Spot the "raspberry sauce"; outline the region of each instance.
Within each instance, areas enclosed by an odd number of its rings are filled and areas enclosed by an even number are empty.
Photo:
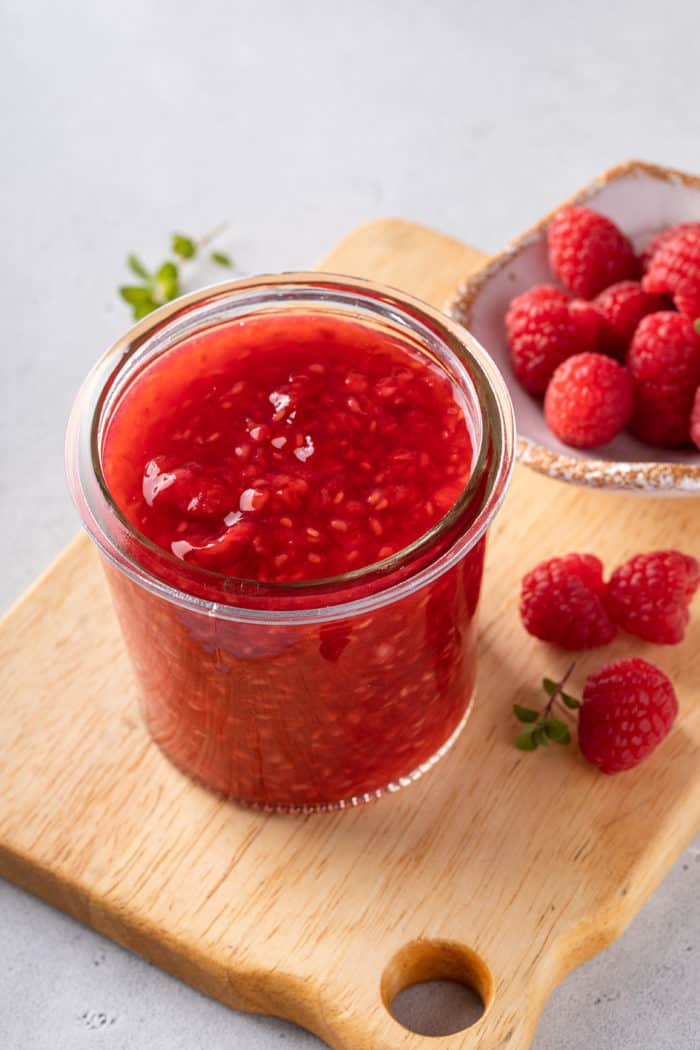
[[[298,314],[282,318],[269,315],[213,328],[186,340],[150,366],[124,395],[111,420],[102,454],[106,480],[117,503],[137,530],[177,558],[229,576],[272,582],[295,582],[332,577],[382,561],[411,544],[434,526],[457,500],[467,481],[473,453],[462,407],[447,375],[394,337],[353,321]]]
[[[226,797],[276,810],[314,810],[365,802],[414,778],[444,751],[464,723],[475,685],[475,621],[484,553],[483,538],[440,574],[388,598],[385,591],[431,564],[473,520],[472,503],[437,540],[424,537],[456,502],[468,481],[473,459],[465,391],[408,329],[323,309],[315,313],[289,307],[217,324],[179,342],[141,368],[109,409],[102,445],[102,467],[110,495],[134,529],[154,547],[131,535],[131,561],[167,585],[153,590],[106,560],[107,574],[140,689],[145,718],[154,740],[178,767]],[[419,551],[340,584],[332,578],[379,563],[423,538]],[[472,501],[479,507],[484,483],[480,478]]]

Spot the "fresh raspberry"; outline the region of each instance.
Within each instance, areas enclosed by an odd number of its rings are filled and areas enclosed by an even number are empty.
[[[600,319],[569,300],[568,294],[561,289],[547,285],[534,287],[512,300],[506,316],[506,331],[511,353],[511,363],[516,377],[527,391],[542,395],[553,372],[560,363],[572,354],[593,348],[597,339]]]
[[[627,357],[627,364],[635,384],[635,408],[629,427],[642,441],[662,447],[673,447],[687,444],[689,440],[690,417],[696,390],[700,382],[700,337],[691,321],[683,315],[670,311],[662,311],[643,318],[635,331]]]
[[[622,281],[608,287],[595,298],[594,304],[602,318],[598,350],[624,361],[630,342],[639,323],[644,316],[662,310],[664,306],[663,297],[644,292],[639,281]]]
[[[651,754],[668,734],[678,714],[678,702],[671,682],[661,670],[643,659],[632,657],[608,664],[589,676],[584,689],[582,705],[579,712],[578,736],[579,746],[585,759],[606,774],[617,773],[634,767]]]
[[[695,230],[700,231],[700,222],[690,222],[668,227],[657,234],[649,241],[641,253],[640,260],[645,271],[647,270],[651,261],[658,251],[677,235],[685,232],[689,230]]]
[[[695,445],[700,449],[700,385],[696,392],[690,419],[690,436]]]
[[[692,322],[682,315],[672,311],[660,311],[642,319],[632,339],[627,361],[634,380],[691,389],[693,394],[700,381],[700,338]]]
[[[575,206],[562,208],[551,221],[547,230],[550,263],[552,270],[566,288],[574,294],[585,299],[591,299],[611,284],[638,276],[638,263],[631,243],[611,220],[587,207]]]
[[[689,444],[689,412],[688,399],[673,388],[660,388],[648,383],[636,383],[635,388],[635,405],[628,429],[641,441],[648,445],[660,448],[679,448]]]
[[[511,301],[509,312],[514,308],[521,307],[527,311],[530,306],[540,303],[547,303],[551,301],[555,301],[563,303],[567,303],[571,301],[569,293],[559,286],[547,284],[531,286],[527,291],[522,293]]]
[[[592,351],[597,349],[601,334],[603,323],[602,315],[594,303],[581,299],[571,299],[569,306],[570,315],[577,321],[580,333],[580,345],[584,348],[578,352]]]
[[[609,581],[605,600],[608,613],[614,622],[629,633],[656,644],[676,644],[682,641],[689,618],[689,604],[700,582],[700,564],[695,558],[675,550],[663,550],[637,555],[617,568]]]
[[[592,555],[569,554],[542,562],[523,577],[521,589],[520,614],[526,630],[536,637],[569,650],[587,649],[607,644],[616,635],[616,629],[608,614],[603,601],[605,586],[603,580],[603,567],[599,559]]]
[[[554,435],[568,445],[579,448],[588,448],[606,444],[623,428],[630,418],[634,403],[634,388],[632,379],[626,368],[611,358],[598,353],[585,353],[569,358],[557,368],[547,388],[544,405],[545,418]]]
[[[671,295],[678,310],[692,320],[700,317],[700,228],[693,227],[681,231],[671,238],[654,254],[642,283],[644,290],[651,293]]]

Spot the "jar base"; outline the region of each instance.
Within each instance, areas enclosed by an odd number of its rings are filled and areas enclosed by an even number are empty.
[[[337,801],[311,803],[257,802],[221,793],[212,788],[173,759],[152,734],[152,738],[167,759],[172,764],[192,780],[198,783],[213,794],[244,808],[269,814],[288,815],[307,815],[321,813],[327,813],[356,808],[376,801],[388,794],[394,794],[418,780],[444,757],[460,736],[468,720],[474,705],[474,693],[471,694],[464,713],[459,723],[444,743],[427,759],[409,773],[380,788]]]

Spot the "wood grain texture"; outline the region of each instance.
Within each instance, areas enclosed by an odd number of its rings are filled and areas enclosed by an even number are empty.
[[[608,659],[633,652],[651,657],[673,677],[680,699],[682,717],[662,749],[640,770],[608,779],[585,765],[572,748],[525,756],[512,748],[511,703],[530,699],[542,674],[563,671],[567,657],[526,636],[517,619],[517,584],[524,568],[552,553],[595,548],[610,565],[635,551],[674,544],[698,552],[698,506],[694,500],[677,503],[578,490],[520,469],[491,536],[481,611],[481,659],[476,711],[455,749],[417,785],[361,810],[307,818],[258,815],[219,801],[175,772],[149,741],[138,717],[135,691],[97,558],[86,539],[78,538],[6,618],[0,630],[0,872],[225,1003],[246,1010],[280,1015],[308,1027],[337,1050],[421,1050],[526,1050],[548,994],[568,970],[611,941],[627,925],[700,824],[700,617],[697,613],[684,645],[665,649],[619,639],[607,652],[582,656],[574,679]],[[370,224],[353,233],[325,261],[325,269],[381,279],[440,304],[481,256],[455,241],[395,219]],[[381,1002],[418,977],[466,976],[480,987],[488,1009],[473,1029],[437,1040],[406,1033]]]

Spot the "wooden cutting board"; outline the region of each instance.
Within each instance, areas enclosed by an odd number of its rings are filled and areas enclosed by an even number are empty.
[[[452,1050],[522,1050],[529,1047],[541,1008],[565,973],[619,935],[700,825],[700,611],[683,646],[663,649],[621,639],[605,652],[582,656],[574,676],[578,686],[588,670],[611,658],[635,652],[655,659],[676,683],[683,715],[668,741],[640,770],[608,779],[585,765],[572,747],[525,755],[512,748],[511,704],[536,698],[539,678],[563,671],[567,657],[526,636],[517,619],[517,592],[522,571],[547,554],[593,548],[612,564],[635,551],[662,546],[698,547],[697,501],[660,501],[575,489],[520,469],[492,533],[481,610],[481,666],[476,712],[455,749],[417,785],[362,810],[306,818],[257,815],[218,800],[177,773],[149,741],[139,719],[134,687],[96,555],[85,538],[76,540],[5,619],[0,629],[0,873],[222,1001],[243,1010],[274,1014],[296,1021],[342,1050],[417,1050],[437,1046]],[[325,259],[324,269],[380,279],[441,305],[456,282],[483,259],[474,249],[412,224],[391,220],[371,223],[353,233]],[[486,1000],[486,1012],[474,1027],[438,1041],[406,1032],[391,1016],[383,1000],[417,979],[452,976],[473,982]]]

